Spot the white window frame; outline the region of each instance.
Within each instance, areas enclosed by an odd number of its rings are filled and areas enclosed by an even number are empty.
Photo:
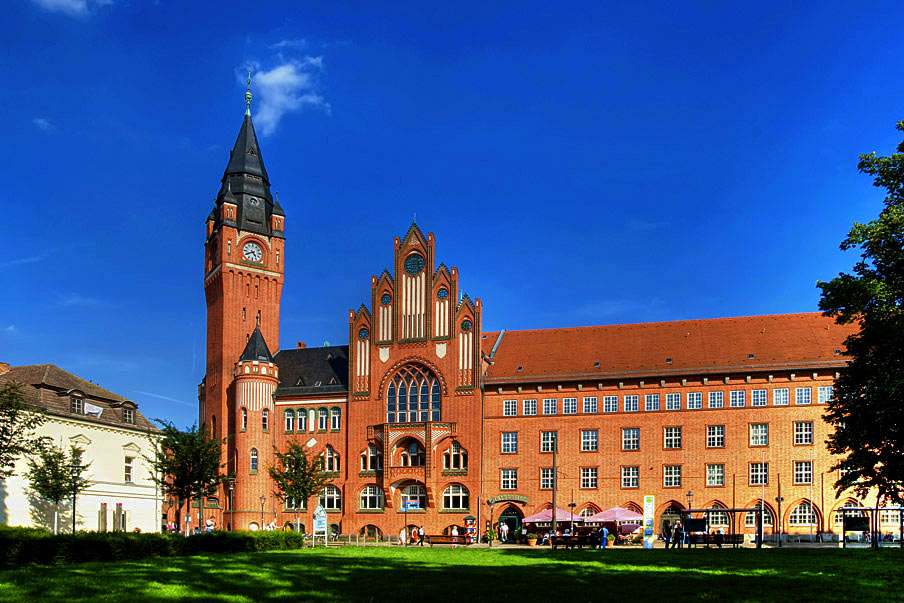
[[[503,416],[517,416],[517,400],[504,400]]]
[[[595,396],[591,397],[583,397],[583,414],[596,414],[598,411],[598,398]]]
[[[598,467],[581,467],[581,489],[598,489]]]
[[[581,430],[581,452],[596,452],[599,448],[599,434],[598,430]]]
[[[557,399],[553,398],[544,398],[543,401],[543,415],[557,415]]]
[[[562,399],[562,415],[570,415],[577,414],[577,397],[566,397]]]
[[[777,388],[773,390],[773,406],[788,406],[790,397],[790,392],[789,388]]]
[[[706,448],[725,448],[725,425],[706,425]]]
[[[682,465],[663,465],[663,487],[668,488],[678,488],[682,487]]]
[[[504,454],[516,454],[518,451],[518,432],[501,432],[501,452]]]
[[[557,431],[541,431],[540,450],[541,453],[552,453],[557,439]]]
[[[501,469],[500,490],[517,490],[517,469]]]
[[[702,409],[703,405],[703,396],[702,392],[689,392],[687,395],[687,409],[691,410],[696,409]]]
[[[764,389],[756,389],[751,391],[751,407],[764,407],[767,405],[768,395],[768,390]]]
[[[803,461],[793,461],[793,467],[794,485],[808,485],[813,483],[813,463],[809,460]]]
[[[553,468],[540,468],[540,490],[553,490]]]
[[[537,399],[524,399],[522,405],[522,412],[523,416],[537,416]]]
[[[749,466],[749,486],[757,486],[768,485],[769,481],[769,463],[757,462],[752,462]]]
[[[666,410],[672,411],[673,410],[681,410],[681,393],[666,393]]]
[[[731,390],[730,393],[730,401],[729,406],[732,408],[741,408],[746,406],[746,390]]]
[[[660,411],[660,394],[645,394],[645,411],[649,412],[656,411]]]
[[[725,464],[706,464],[706,486],[711,487],[721,487],[725,485]]]
[[[624,395],[624,412],[639,412],[639,395]]]
[[[812,404],[812,387],[797,387],[795,390],[795,404],[800,405],[808,405]]]
[[[604,396],[604,413],[612,413],[617,412],[618,408],[618,396]]]
[[[818,404],[825,404],[829,402],[833,399],[833,393],[834,389],[833,386],[820,386],[817,393],[818,399]]]
[[[720,390],[721,391],[712,391],[708,392],[708,403],[707,407],[711,409],[716,408],[724,408],[724,392]]]
[[[622,450],[639,450],[640,436],[640,428],[622,428]]]
[[[794,445],[813,445],[814,441],[814,423],[811,421],[796,421],[794,424]]]
[[[664,428],[664,433],[663,448],[670,450],[682,449],[682,427],[678,426],[668,426]]]
[[[769,423],[749,423],[749,446],[754,447],[764,447],[769,445]]]
[[[620,487],[627,489],[634,489],[639,488],[639,466],[624,466],[621,468],[622,486]]]

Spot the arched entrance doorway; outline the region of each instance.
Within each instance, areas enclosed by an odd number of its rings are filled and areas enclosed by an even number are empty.
[[[504,523],[507,527],[507,540],[511,541],[518,540],[521,531],[522,521],[524,516],[520,509],[514,505],[509,505],[499,516],[497,524],[497,531],[501,538],[502,531],[501,527]]]
[[[682,508],[681,504],[672,503],[664,510],[660,516],[659,527],[659,532],[660,534],[664,533],[665,522],[668,521],[670,526],[674,527],[676,523],[681,520],[680,511]]]

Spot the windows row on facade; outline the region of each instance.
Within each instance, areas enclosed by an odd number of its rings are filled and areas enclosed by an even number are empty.
[[[392,510],[402,510],[406,505],[409,512],[423,511],[429,508],[426,488],[420,484],[410,484],[397,491]],[[470,511],[470,493],[467,487],[461,484],[454,483],[449,485],[442,491],[440,511],[465,512]],[[368,484],[361,488],[357,500],[358,505],[357,510],[367,512],[383,512],[387,508],[384,490],[376,484]],[[330,485],[324,488],[318,496],[318,504],[328,511],[339,512],[343,509],[341,492],[338,487]],[[299,505],[297,501],[290,499],[285,502],[286,511],[307,510],[306,500]]]
[[[798,446],[809,446],[814,444],[814,421],[795,421],[790,435],[792,444]],[[770,423],[748,423],[748,444],[752,447],[764,447],[770,444]],[[662,428],[662,448],[667,450],[672,449],[682,449],[685,442],[684,428],[680,426],[667,426]],[[705,433],[705,447],[710,448],[724,448],[726,444],[726,425],[707,425]],[[593,429],[580,430],[578,442],[581,452],[596,452],[600,450],[600,441],[599,430]],[[641,429],[632,427],[621,428],[621,451],[635,451],[640,449]],[[558,431],[540,431],[540,453],[552,453],[558,444],[558,450],[562,452],[562,443],[559,439]],[[501,433],[500,452],[504,454],[517,454],[519,450],[519,431],[507,431]]]
[[[691,410],[704,408],[704,392],[676,392],[663,395],[658,393],[641,395],[637,394],[594,396],[583,396],[579,402],[579,397],[545,398],[528,398],[519,400],[515,399],[503,400],[502,416],[514,416],[521,416],[554,415],[561,414],[565,415],[586,414],[647,411],[651,412],[663,410],[674,411],[685,409]],[[766,407],[771,394],[769,388],[755,389],[719,390],[706,392],[706,408],[715,409],[748,407]],[[808,405],[813,403],[813,387],[771,388],[772,406],[789,406],[793,391],[794,403],[798,405]],[[816,402],[823,405],[832,399],[833,386],[820,386],[816,388]]]
[[[337,407],[329,408],[322,406],[317,408],[309,408],[287,409],[283,410],[284,432],[289,433],[299,433],[314,432],[339,431],[341,427],[341,408]],[[263,431],[267,432],[270,428],[270,412],[267,408],[261,410],[261,426]],[[246,408],[241,408],[241,430],[246,431],[248,427],[249,416]]]
[[[794,485],[812,485],[814,476],[814,460],[793,460],[790,467]],[[769,484],[769,462],[748,462],[747,486],[764,486]],[[722,463],[707,463],[705,467],[705,487],[726,487],[726,465]],[[662,466],[662,488],[683,488],[683,465],[677,464],[671,465],[667,464]],[[620,489],[634,489],[641,487],[641,471],[639,465],[625,465],[620,467]],[[599,467],[579,467],[577,476],[581,489],[596,489],[600,487]],[[500,470],[500,490],[517,490],[519,486],[519,468],[505,468]],[[552,490],[554,486],[554,477],[553,468],[539,468],[539,490]],[[560,470],[560,480],[562,477],[562,470]]]

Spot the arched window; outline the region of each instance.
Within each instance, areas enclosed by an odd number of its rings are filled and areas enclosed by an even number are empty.
[[[625,508],[636,513],[642,514],[643,512],[640,506],[634,502],[630,502],[625,505]]]
[[[258,452],[256,448],[252,448],[250,452],[250,469],[253,473],[258,471]]]
[[[383,499],[383,491],[377,485],[368,485],[363,488],[361,492],[360,503],[360,508],[373,510],[384,508]]]
[[[375,445],[370,444],[366,450],[361,455],[361,471],[378,471],[382,470],[382,454]]]
[[[453,441],[448,449],[443,453],[443,466],[444,470],[466,470],[468,465],[467,462],[467,454],[457,441]]]
[[[269,427],[269,410],[263,408],[261,418],[263,431],[268,431]]]
[[[247,429],[247,424],[248,418],[247,409],[242,407],[241,412],[241,430],[244,431]]]
[[[465,510],[469,509],[469,491],[462,485],[456,484],[452,484],[443,491],[443,508],[449,510]]]
[[[441,421],[441,392],[438,378],[428,369],[418,365],[408,365],[400,370],[392,379],[387,389],[387,423],[399,423],[421,421]]]
[[[407,444],[403,446],[400,455],[400,466],[406,467],[409,466],[425,466],[425,451],[418,441],[411,439]]]
[[[284,411],[285,423],[285,432],[293,432],[295,428],[295,411],[292,409],[288,409]]]
[[[401,497],[402,503],[409,502],[414,503],[416,508],[426,509],[426,491],[424,487],[416,484],[413,484],[406,487],[402,490]]]
[[[331,409],[331,419],[330,430],[339,430],[341,421],[341,409],[337,407]]]
[[[359,534],[361,537],[366,539],[369,538],[373,540],[379,540],[383,538],[383,534],[379,527],[372,524],[369,524],[364,526],[360,529]]]
[[[774,526],[774,517],[772,509],[769,506],[763,507],[763,501],[759,499],[752,507],[758,508],[764,508],[764,510],[763,515],[763,522],[764,526]],[[750,527],[756,527],[756,517],[757,513],[753,512],[747,512],[745,515],[745,526]]]
[[[322,431],[326,431],[328,428],[328,410],[325,408],[318,408],[318,430]]]
[[[339,472],[340,468],[340,458],[337,452],[329,444],[323,454],[324,460],[324,471],[329,472]]]
[[[300,408],[297,412],[297,428],[298,432],[305,432],[307,429],[307,414],[304,408]]]
[[[789,515],[789,525],[794,526],[807,526],[816,524],[816,514],[810,502],[805,500],[794,508]]]
[[[845,513],[840,510],[843,508],[852,508],[861,506],[855,500],[848,499],[835,511],[833,523],[837,529],[841,529],[843,522],[843,516],[854,517],[862,517],[863,513],[859,511],[850,511]]]
[[[337,487],[329,485],[322,490],[319,497],[319,504],[327,510],[340,510],[341,506],[341,493]]]
[[[729,518],[727,513],[719,511],[720,512],[711,512],[707,513],[708,519],[709,526],[729,526]],[[716,509],[722,509],[726,508],[722,503],[716,502],[709,508]]]
[[[589,517],[599,512],[599,510],[592,505],[589,505],[583,509],[579,514],[582,517]]]

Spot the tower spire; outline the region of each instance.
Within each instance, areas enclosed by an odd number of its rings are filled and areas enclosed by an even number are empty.
[[[248,73],[247,87],[245,95],[246,109],[245,116],[251,116],[250,107],[252,99],[252,95],[250,87],[252,76],[250,69]]]

